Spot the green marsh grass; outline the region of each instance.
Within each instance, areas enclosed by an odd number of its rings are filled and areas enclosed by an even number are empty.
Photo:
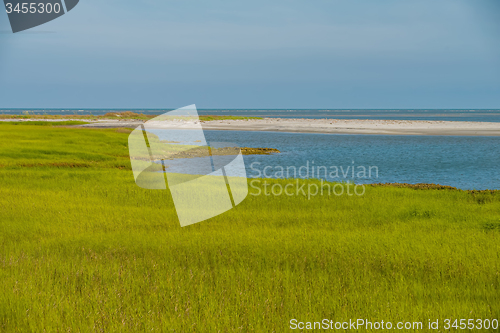
[[[103,130],[20,125],[0,127],[0,332],[140,332],[144,331],[207,332],[288,332],[290,320],[319,321],[325,318],[337,321],[361,318],[376,321],[423,321],[450,318],[500,318],[500,197],[498,192],[474,194],[455,190],[424,190],[367,186],[365,196],[302,196],[250,196],[236,208],[218,217],[184,228],[180,228],[169,191],[144,190],[135,185],[128,160],[127,133],[109,129]],[[288,180],[271,180],[284,185]]]

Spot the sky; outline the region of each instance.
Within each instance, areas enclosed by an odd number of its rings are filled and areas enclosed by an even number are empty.
[[[5,11],[0,11],[0,108],[175,108],[195,103],[199,108],[359,109],[430,109],[441,108],[464,109],[500,109],[500,5],[498,0],[254,0],[250,1],[234,0],[80,0],[79,4],[70,12],[55,20],[28,31],[12,34]]]

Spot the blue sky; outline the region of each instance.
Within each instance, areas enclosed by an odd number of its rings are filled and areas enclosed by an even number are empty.
[[[142,0],[82,0],[74,10],[58,19],[26,32],[15,34],[10,33],[6,13],[0,12],[0,108],[175,108],[195,103],[200,108],[495,108],[500,108],[500,9],[495,0],[323,0],[310,1],[284,0],[263,1],[221,0]]]

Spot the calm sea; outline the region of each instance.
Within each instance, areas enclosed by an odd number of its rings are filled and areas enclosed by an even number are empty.
[[[335,181],[352,181],[356,183],[383,183],[388,182],[411,183],[430,183],[453,186],[463,189],[500,189],[500,137],[434,136],[339,135],[231,131],[205,131],[207,142],[233,142],[242,147],[266,147],[279,149],[282,153],[269,156],[265,155],[244,156],[248,177],[286,177],[319,178]],[[199,110],[200,115],[231,115],[250,116],[358,119],[443,120],[466,121],[500,122],[500,110]],[[10,110],[0,110],[0,114],[21,114],[25,113],[44,114],[104,114],[111,110],[28,110],[22,109]],[[170,110],[127,110],[151,114],[161,114]]]

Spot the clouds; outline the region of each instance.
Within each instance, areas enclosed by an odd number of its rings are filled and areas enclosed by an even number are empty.
[[[102,107],[110,105],[118,107],[151,107],[178,106],[186,99],[203,107],[326,107],[331,108],[382,107],[460,107],[494,107],[500,100],[494,92],[500,85],[496,75],[499,70],[497,36],[484,32],[484,25],[491,24],[476,12],[471,14],[471,1],[457,0],[430,1],[389,0],[377,1],[360,0],[276,1],[205,1],[191,0],[145,1],[137,2],[112,0],[108,1],[84,0],[73,12],[37,29],[57,31],[53,34],[13,36],[8,59],[13,66],[1,70],[0,87],[8,91],[8,80],[18,85],[29,84],[34,99],[22,101],[34,106],[67,107]],[[54,102],[41,95],[40,85],[55,86],[59,92],[78,87],[78,91],[97,96],[91,100],[56,98],[57,93],[44,90],[45,96],[53,96]],[[177,92],[166,97],[156,97],[150,92],[162,91],[157,86]],[[2,99],[6,107],[21,106],[18,98]],[[120,97],[121,92],[134,92],[134,99]],[[97,86],[110,92],[106,97],[96,91]],[[493,93],[485,96],[485,86]]]

